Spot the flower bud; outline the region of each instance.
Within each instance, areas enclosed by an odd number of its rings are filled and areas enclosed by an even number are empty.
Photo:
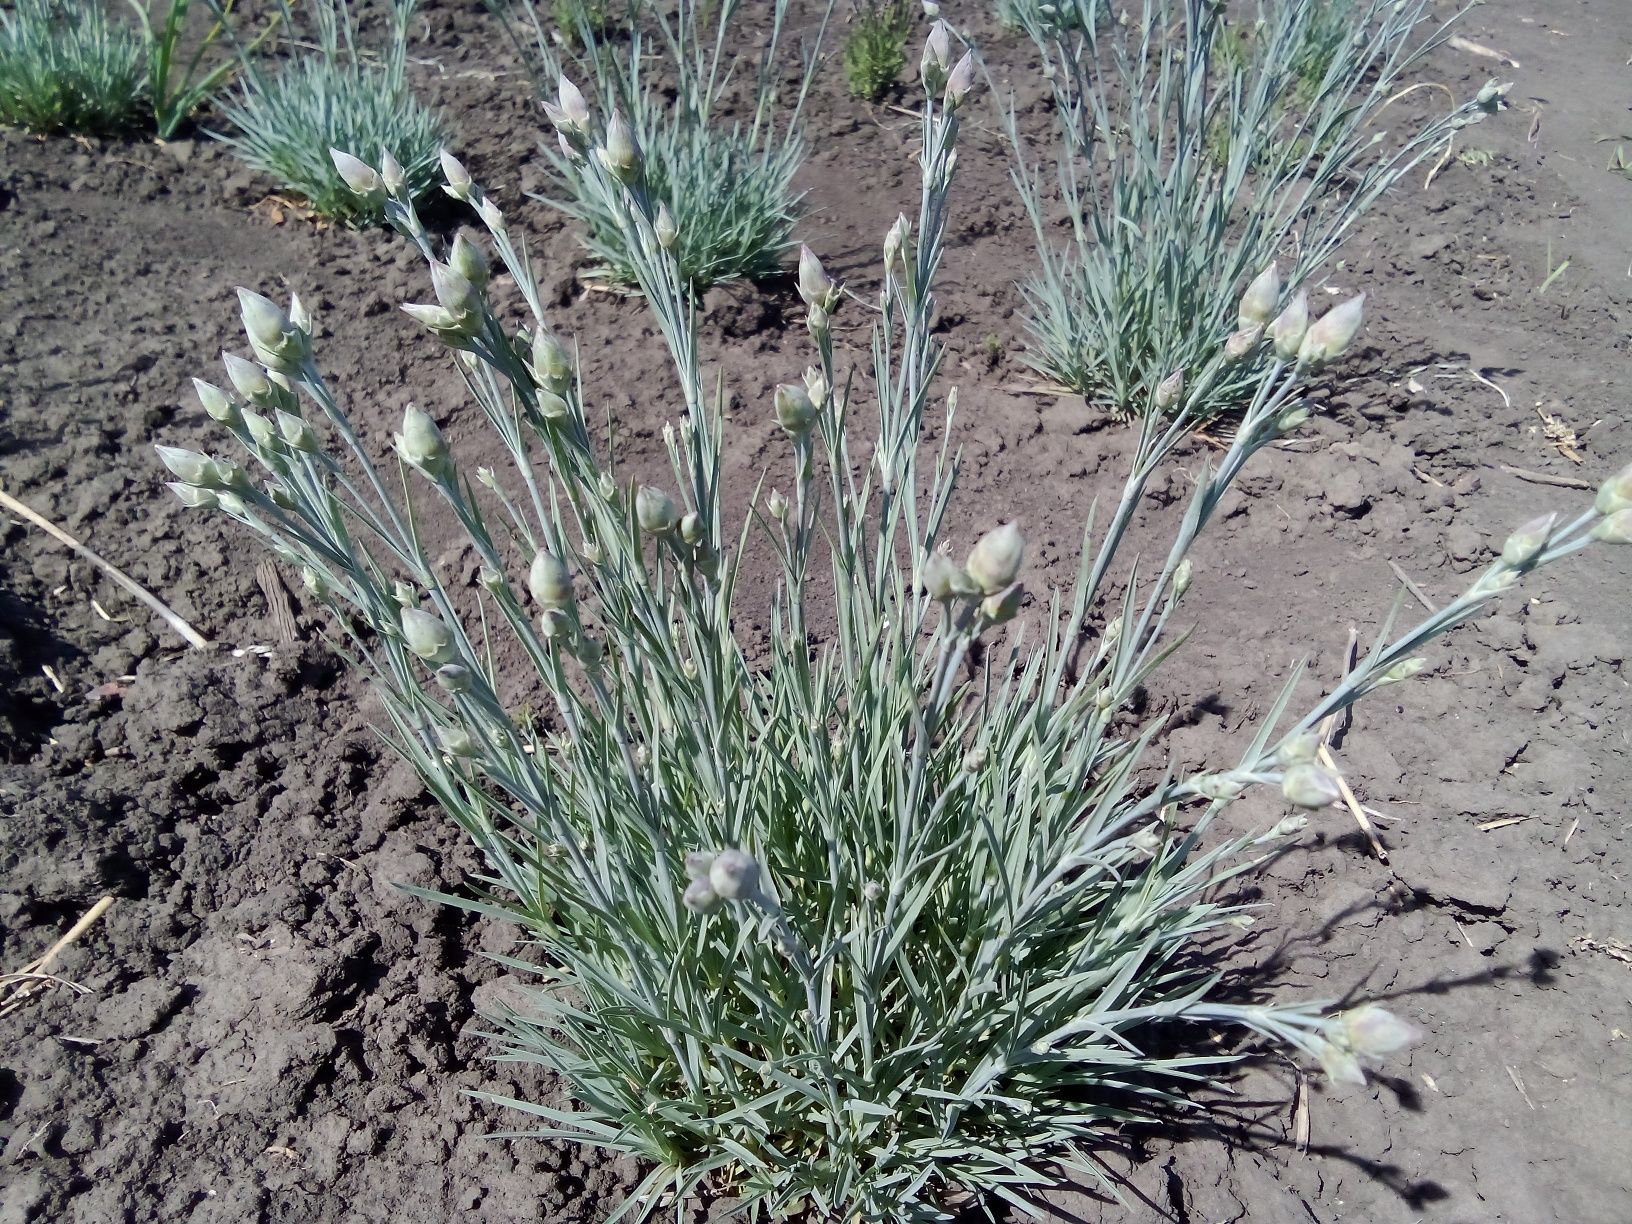
[[[1366,1004],[1341,1013],[1340,1018],[1342,1039],[1351,1051],[1361,1056],[1380,1058],[1403,1050],[1418,1042],[1423,1034],[1417,1027],[1374,1004]]]
[[[685,853],[683,860],[683,869],[688,879],[694,881],[701,880],[706,881],[716,855],[712,852],[693,850]]]
[[[981,614],[992,625],[1002,625],[1013,619],[1022,604],[1025,593],[1023,584],[1015,583],[1000,592],[987,596],[980,605]]]
[[[155,448],[164,465],[184,484],[204,488],[217,487],[220,483],[217,466],[213,460],[199,452],[160,444]]]
[[[570,356],[559,340],[549,330],[542,329],[532,337],[531,354],[531,373],[540,386],[558,395],[563,395],[571,384],[573,376],[573,364]]]
[[[1276,760],[1284,766],[1315,760],[1323,741],[1315,731],[1305,731],[1287,740],[1276,753]]]
[[[808,433],[816,417],[816,408],[804,386],[797,384],[781,384],[776,388],[773,399],[776,418],[786,432],[796,438]]]
[[[1232,363],[1240,361],[1254,351],[1263,336],[1263,327],[1255,324],[1232,333],[1227,339],[1224,346],[1225,360]]]
[[[672,251],[678,238],[678,229],[666,203],[660,203],[656,219],[653,224],[654,232],[660,248],[666,251]]]
[[[1324,808],[1338,801],[1342,797],[1335,778],[1331,772],[1311,762],[1306,761],[1292,766],[1284,771],[1281,787],[1283,798],[1294,806],[1315,809]]]
[[[451,661],[455,655],[452,630],[438,617],[413,606],[404,606],[398,616],[404,642],[414,654],[430,663],[440,665]]]
[[[404,303],[400,308],[414,320],[440,336],[451,341],[457,341],[467,334],[467,320],[459,318],[440,305],[413,303]]]
[[[614,110],[606,129],[604,146],[596,150],[596,155],[602,166],[618,181],[627,185],[633,181],[638,174],[640,165],[640,152],[636,137],[620,111]]]
[[[479,317],[482,310],[482,299],[478,288],[470,279],[448,264],[432,260],[431,271],[433,289],[439,303],[458,324]]]
[[[1276,355],[1282,361],[1291,362],[1296,360],[1309,326],[1308,294],[1301,288],[1292,300],[1271,325],[1270,332]]]
[[[1294,815],[1282,819],[1269,833],[1270,838],[1284,838],[1298,836],[1307,829],[1309,822],[1307,817],[1300,815]]]
[[[479,246],[468,237],[464,231],[459,231],[449,251],[448,265],[478,291],[486,286],[490,276],[489,264]]]
[[[243,424],[257,450],[275,453],[279,448],[280,437],[274,424],[269,418],[257,412],[246,410],[241,414]]]
[[[887,233],[884,241],[883,250],[884,261],[887,268],[893,267],[896,261],[902,257],[907,239],[910,233],[910,225],[904,214],[899,216]]]
[[[179,481],[167,482],[167,486],[185,507],[212,509],[218,506],[218,497],[214,491]]]
[[[937,20],[926,40],[920,60],[920,76],[926,92],[933,97],[944,91],[952,65],[951,54],[951,29],[944,20]]]
[[[650,486],[640,486],[636,496],[636,519],[641,529],[649,534],[661,536],[673,531],[678,522],[679,514],[673,501],[665,492]]]
[[[944,603],[956,598],[974,598],[981,593],[973,579],[944,552],[937,550],[924,563],[921,579],[925,591],[934,599]]]
[[[1193,576],[1193,565],[1190,559],[1186,556],[1175,569],[1172,580],[1172,587],[1175,598],[1180,598],[1186,593],[1191,584]]]
[[[439,686],[450,693],[457,694],[468,692],[472,688],[473,678],[470,669],[459,663],[448,663],[438,668],[435,673],[435,678]]]
[[[463,202],[470,201],[474,184],[468,172],[461,162],[446,149],[442,149],[439,153],[440,164],[445,180],[444,192],[452,198]]]
[[[949,110],[954,110],[962,104],[972,90],[975,82],[975,67],[973,51],[966,51],[948,75],[944,95],[944,105]]]
[[[701,544],[704,538],[704,530],[700,515],[695,512],[689,512],[681,518],[679,526],[679,533],[682,540],[687,544],[695,547]]]
[[[1413,678],[1426,668],[1426,660],[1419,656],[1401,660],[1385,670],[1375,683],[1377,687],[1400,682]]]
[[[547,116],[563,137],[582,137],[588,134],[590,115],[588,106],[584,96],[574,83],[563,74],[558,78],[558,94],[556,103],[545,102],[544,106]]]
[[[830,395],[830,388],[825,376],[817,367],[808,367],[804,375],[804,385],[806,393],[817,411],[825,407]]]
[[[257,359],[269,369],[287,373],[297,373],[309,353],[308,338],[294,324],[283,310],[268,298],[243,288],[239,288],[240,314],[245,331]]]
[[[475,750],[471,736],[464,729],[449,727],[437,727],[436,733],[440,746],[446,755],[457,758],[466,758],[474,755]]]
[[[774,520],[780,522],[785,521],[789,510],[788,500],[779,492],[773,489],[767,500],[767,510]]]
[[[218,422],[230,425],[237,423],[240,414],[237,404],[221,389],[205,381],[195,378],[193,384],[196,396],[207,415]]]
[[[405,408],[401,432],[395,436],[396,449],[401,457],[411,465],[434,475],[448,457],[448,450],[443,435],[433,419],[421,409],[411,404]]]
[[[497,596],[506,589],[506,580],[500,572],[487,566],[482,566],[478,573],[478,582],[489,594]]]
[[[1003,591],[1014,583],[1023,562],[1024,540],[1015,522],[1010,522],[988,532],[979,539],[966,560],[964,569],[985,594],[991,595]]]
[[[1251,282],[1240,300],[1238,311],[1238,328],[1245,330],[1255,327],[1262,328],[1272,317],[1280,300],[1282,285],[1277,265],[1273,262]]]
[[[708,881],[714,893],[727,900],[753,900],[759,895],[760,885],[759,865],[752,857],[737,849],[727,849],[716,855],[709,871]]]
[[[1339,357],[1348,348],[1361,326],[1365,296],[1362,292],[1328,311],[1316,322],[1308,328],[1298,354],[1299,361],[1316,367]]]
[[[408,182],[406,172],[400,163],[390,151],[382,148],[379,175],[386,192],[394,198],[404,198],[408,189]]]
[[[563,642],[570,638],[572,631],[572,621],[567,612],[559,608],[550,608],[539,614],[539,630],[545,640],[552,643]]]
[[[563,561],[546,550],[541,549],[536,553],[529,569],[528,588],[534,600],[543,608],[565,608],[573,602],[573,591],[571,573]]]
[[[839,288],[826,272],[817,256],[807,245],[801,245],[797,276],[797,287],[800,297],[813,312],[819,309],[830,314],[839,301]]]
[[[1184,385],[1184,374],[1182,369],[1172,372],[1159,383],[1154,394],[1154,404],[1158,411],[1166,411],[1180,398]]]
[[[1632,509],[1622,509],[1600,520],[1594,527],[1591,534],[1593,539],[1606,544],[1625,544],[1632,543]]]
[[[862,891],[865,899],[870,902],[875,902],[882,898],[885,890],[878,881],[869,880],[864,883]]]
[[[719,909],[723,899],[713,890],[706,879],[694,879],[687,886],[682,895],[682,900],[687,909],[699,915],[705,916],[713,913]]]
[[[331,147],[329,153],[334,167],[349,190],[358,196],[372,203],[383,202],[386,192],[385,186],[379,174],[372,168],[355,156]]]
[[[1545,548],[1551,536],[1557,517],[1556,513],[1537,517],[1524,524],[1511,533],[1504,543],[1501,552],[1501,561],[1511,568],[1521,570],[1528,569]]]
[[[294,450],[310,453],[318,449],[316,436],[308,423],[300,417],[279,409],[276,413],[278,430],[285,442]]]
[[[1595,501],[1595,509],[1601,515],[1610,515],[1632,507],[1632,465],[1629,465],[1601,485]]]
[[[331,589],[329,582],[323,575],[311,567],[303,566],[301,570],[301,578],[304,589],[317,599],[323,599],[330,593]]]

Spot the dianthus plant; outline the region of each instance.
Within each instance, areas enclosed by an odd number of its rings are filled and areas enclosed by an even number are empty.
[[[265,483],[232,461],[163,447],[183,502],[218,508],[267,540],[327,609],[390,715],[389,738],[486,858],[481,879],[441,899],[514,922],[525,938],[502,962],[528,984],[493,1021],[501,1057],[547,1068],[567,1084],[573,1104],[506,1098],[538,1135],[565,1136],[643,1157],[650,1173],[615,1215],[673,1210],[698,1191],[735,1194],[754,1212],[879,1221],[945,1219],[954,1189],[1019,1200],[1061,1161],[1090,1165],[1095,1140],[1176,1102],[1243,1052],[1231,1033],[1300,1050],[1343,1080],[1409,1041],[1411,1027],[1384,1010],[1230,995],[1216,958],[1245,918],[1228,885],[1304,828],[1301,814],[1248,836],[1223,835],[1215,818],[1249,787],[1274,787],[1293,808],[1321,809],[1338,794],[1317,756],[1322,719],[1419,669],[1416,650],[1474,615],[1527,571],[1632,527],[1632,470],[1609,482],[1596,509],[1523,527],[1467,592],[1414,628],[1378,643],[1301,716],[1284,696],[1233,766],[1178,776],[1152,760],[1160,719],[1137,717],[1131,700],[1175,648],[1169,630],[1197,574],[1185,556],[1254,452],[1299,423],[1305,376],[1345,347],[1360,322],[1355,302],[1294,333],[1294,319],[1163,383],[1120,500],[1101,529],[1090,520],[1075,588],[1029,604],[1021,586],[1024,540],[1015,524],[994,525],[959,562],[941,546],[957,455],[919,447],[925,418],[942,396],[934,309],[962,112],[975,72],[938,26],[924,54],[920,203],[888,231],[878,298],[850,301],[807,251],[799,271],[815,362],[768,405],[792,452],[790,490],[728,511],[720,471],[726,418],[699,365],[695,314],[634,146],[563,81],[552,115],[606,209],[617,214],[677,377],[679,420],[665,433],[672,477],[637,487],[592,431],[572,346],[549,316],[503,212],[449,156],[445,190],[474,209],[503,273],[464,235],[442,254],[415,214],[398,167],[336,154],[337,167],[427,257],[436,303],[405,307],[449,347],[509,464],[467,475],[428,412],[408,409],[388,474],[315,365],[306,311],[244,292],[243,316],[254,359],[226,357],[233,392],[198,383],[201,404],[247,451]],[[1274,346],[1232,446],[1215,468],[1202,470],[1168,553],[1153,573],[1117,556],[1148,479],[1191,426],[1188,410],[1251,342]],[[758,564],[779,574],[767,643],[739,636],[738,575]],[[873,312],[870,370],[840,366],[830,322],[840,307]],[[481,559],[478,581],[461,587],[426,547],[429,531],[461,533]],[[494,275],[510,276],[529,315],[520,328],[497,313],[486,287]],[[834,604],[811,600],[813,566],[830,566]]]

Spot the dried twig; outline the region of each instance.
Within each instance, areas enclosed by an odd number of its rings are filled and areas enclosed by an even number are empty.
[[[1499,464],[1499,469],[1505,473],[1528,482],[1569,489],[1582,490],[1589,490],[1594,487],[1590,482],[1573,477],[1559,476],[1536,472],[1506,464]]]
[[[210,650],[210,643],[195,630],[181,617],[151,593],[122,571],[69,534],[20,501],[0,489],[0,506],[22,517],[100,568],[119,585],[158,615],[194,648],[200,650]]]
[[[1359,802],[1338,768],[1328,747],[1323,743],[1318,751],[1318,759],[1334,776],[1343,801],[1367,840],[1376,858],[1385,865],[1389,865],[1389,857],[1363,807]]]
[[[1391,560],[1388,563],[1391,569],[1412,596],[1418,600],[1429,613],[1435,613],[1437,609],[1420,588],[1405,572],[1398,564]]]
[[[48,983],[62,981],[49,972],[57,957],[83,935],[114,904],[114,897],[104,896],[38,958],[15,973],[0,978],[0,983],[11,987],[10,993],[0,1002],[0,1016],[4,1016],[19,1007]]]

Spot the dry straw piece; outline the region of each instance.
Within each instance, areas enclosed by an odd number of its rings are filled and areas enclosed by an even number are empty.
[[[564,80],[551,116],[566,152],[619,230],[676,377],[665,477],[635,484],[592,428],[571,342],[549,313],[502,209],[447,155],[445,191],[481,219],[486,259],[511,277],[527,312],[521,325],[496,313],[470,253],[438,248],[389,163],[349,173],[427,260],[433,301],[410,310],[447,349],[510,462],[469,474],[429,411],[408,410],[396,441],[397,472],[383,471],[317,365],[305,312],[243,299],[254,362],[228,360],[235,394],[201,386],[201,399],[258,471],[190,451],[163,451],[184,502],[220,510],[263,538],[327,609],[390,716],[389,739],[485,858],[470,888],[424,896],[519,924],[527,938],[500,963],[532,983],[525,1002],[491,1017],[500,1057],[552,1070],[570,1085],[572,1105],[503,1098],[533,1129],[641,1156],[651,1171],[615,1217],[669,1210],[703,1188],[730,1191],[749,1209],[881,1221],[946,1219],[958,1190],[1014,1201],[1053,1180],[1055,1161],[1097,1173],[1092,1146],[1125,1122],[1157,1117],[1240,1056],[1235,1035],[1290,1047],[1348,1083],[1413,1040],[1415,1028],[1375,1005],[1332,1014],[1321,1001],[1264,1003],[1230,995],[1218,959],[1249,918],[1228,888],[1300,836],[1312,817],[1293,813],[1265,830],[1232,837],[1216,817],[1252,787],[1317,813],[1343,793],[1321,758],[1320,727],[1378,688],[1410,679],[1424,646],[1478,614],[1525,574],[1616,534],[1631,473],[1607,483],[1599,505],[1524,536],[1458,597],[1399,635],[1392,625],[1301,715],[1298,668],[1234,764],[1182,775],[1156,760],[1162,717],[1139,714],[1132,699],[1180,645],[1180,608],[1209,578],[1188,557],[1248,461],[1309,415],[1301,395],[1313,367],[1353,340],[1359,299],[1310,324],[1321,343],[1279,356],[1261,329],[1167,368],[1172,402],[1143,416],[1132,466],[1109,517],[1089,516],[1075,585],[1028,602],[1024,529],[996,522],[958,561],[943,528],[958,469],[955,450],[922,448],[926,414],[941,413],[935,291],[973,62],[938,25],[923,54],[919,210],[887,234],[867,375],[853,377],[834,352],[832,316],[853,302],[810,250],[798,268],[813,368],[783,374],[784,402],[760,409],[792,453],[792,489],[733,514],[723,505],[724,392],[707,392],[689,289],[636,145]],[[1202,405],[1247,363],[1254,372],[1234,440],[1200,472],[1165,557],[1128,560],[1121,551],[1151,479],[1201,420]],[[734,594],[751,543],[778,578],[765,642],[739,639]],[[428,499],[480,558],[476,587],[451,586],[422,541]],[[834,603],[812,606],[812,566],[829,566]],[[499,674],[500,641],[528,666]]]

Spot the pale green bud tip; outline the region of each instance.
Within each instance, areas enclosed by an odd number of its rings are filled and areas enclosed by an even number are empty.
[[[396,437],[397,450],[404,460],[416,467],[423,469],[433,468],[446,458],[448,451],[443,435],[433,419],[424,411],[410,404],[405,410],[401,432]]]
[[[548,641],[554,642],[563,641],[569,638],[572,632],[572,623],[570,617],[565,610],[558,608],[547,608],[539,617],[540,634]]]
[[[694,547],[700,545],[703,541],[705,533],[700,515],[695,512],[689,512],[682,517],[679,524],[679,534],[685,543]]]
[[[1396,1016],[1384,1008],[1373,1004],[1366,1004],[1340,1014],[1342,1039],[1353,1053],[1367,1057],[1380,1058],[1397,1053],[1419,1042],[1424,1034],[1416,1026]]]
[[[195,378],[193,382],[196,397],[207,415],[218,422],[230,423],[238,417],[238,407],[222,389],[208,382]]]
[[[1175,596],[1181,597],[1188,591],[1193,579],[1193,564],[1189,558],[1185,558],[1175,569],[1172,582]]]
[[[1241,360],[1250,354],[1258,345],[1263,335],[1263,325],[1255,324],[1238,330],[1228,337],[1224,346],[1225,359],[1233,363]]]
[[[1238,327],[1243,330],[1256,326],[1261,329],[1271,319],[1279,302],[1282,286],[1277,264],[1273,262],[1251,282],[1241,298],[1238,310]]]
[[[306,353],[306,338],[280,306],[264,296],[244,288],[239,288],[240,315],[247,336],[258,359],[270,369],[290,372],[299,366]]]
[[[1303,762],[1292,766],[1284,772],[1281,787],[1283,798],[1295,806],[1313,809],[1324,808],[1338,801],[1342,797],[1335,776],[1329,771],[1310,762]]]
[[[349,153],[331,147],[329,151],[333,165],[348,189],[359,196],[370,197],[385,194],[385,186],[378,172],[361,160]]]
[[[154,447],[164,465],[185,485],[208,488],[220,484],[216,463],[207,456],[195,451],[160,444]]]
[[[936,20],[926,40],[920,60],[920,75],[926,91],[932,95],[941,92],[946,85],[952,66],[951,50],[952,44],[952,30],[944,20]]]
[[[784,430],[791,435],[800,436],[808,433],[816,418],[816,407],[804,386],[797,384],[780,384],[774,392],[774,406],[776,418]]]
[[[449,756],[462,758],[474,755],[474,746],[470,735],[461,728],[438,727],[436,733],[442,750]]]
[[[1336,359],[1350,346],[1363,321],[1365,294],[1359,294],[1334,307],[1308,328],[1298,353],[1300,360],[1312,365],[1318,365]]]
[[[571,603],[573,596],[572,581],[570,571],[563,561],[546,550],[539,550],[532,561],[528,576],[528,588],[534,600],[543,608],[563,608]]]
[[[949,108],[955,108],[962,104],[972,90],[975,82],[975,64],[973,51],[966,51],[948,75],[945,91],[945,105]]]
[[[464,231],[459,231],[449,251],[448,261],[449,267],[477,290],[487,285],[490,274],[488,261],[478,245],[468,237]]]
[[[642,530],[652,535],[665,535],[674,530],[679,520],[679,514],[673,500],[664,491],[648,486],[641,486],[636,495],[636,519]]]
[[[716,855],[711,852],[695,850],[686,852],[683,862],[683,868],[689,880],[696,881],[706,881],[715,859]]]
[[[991,595],[1003,591],[1014,583],[1023,562],[1024,540],[1016,522],[1010,522],[988,532],[979,539],[969,555],[964,568],[984,594]]]
[[[654,232],[660,247],[666,251],[672,250],[678,238],[678,230],[673,217],[665,203],[660,203],[657,216],[654,222]]]
[[[453,633],[439,617],[412,606],[406,606],[400,612],[399,621],[404,641],[414,654],[425,660],[439,665],[450,661],[453,655]]]
[[[313,452],[317,450],[317,439],[309,424],[300,417],[279,409],[276,414],[278,430],[284,441],[294,450],[305,452]]]
[[[755,859],[740,850],[728,849],[716,855],[709,869],[708,882],[714,893],[727,900],[751,900],[759,894],[760,868]]]
[[[1427,665],[1426,659],[1418,656],[1405,659],[1393,665],[1385,671],[1380,679],[1379,684],[1388,684],[1401,682],[1412,678],[1424,671]]]
[[[1628,465],[1617,474],[1604,482],[1598,492],[1595,502],[1595,510],[1602,515],[1612,515],[1620,511],[1632,508],[1632,465]]]
[[[167,482],[167,486],[184,506],[191,508],[213,509],[219,504],[217,496],[214,491],[179,481]]]
[[[808,245],[801,245],[797,276],[797,287],[800,297],[812,311],[820,310],[830,314],[838,299],[838,287],[826,271],[818,258]]]
[[[979,596],[981,592],[975,581],[944,552],[936,551],[925,562],[921,579],[925,590],[934,600],[946,602],[956,598],[973,598]]]
[[[481,297],[476,285],[460,271],[450,264],[434,261],[431,264],[432,285],[439,304],[456,319],[465,319],[479,314],[481,307]]]
[[[767,509],[773,519],[779,522],[786,520],[789,509],[789,502],[780,492],[773,490],[767,500]]]
[[[634,134],[620,111],[614,111],[607,125],[604,144],[596,153],[602,165],[614,178],[624,183],[631,182],[638,172],[640,160],[640,150]]]
[[[468,692],[472,686],[473,678],[470,669],[459,663],[450,663],[440,666],[435,673],[435,678],[439,686],[448,692],[457,694]]]
[[[401,164],[389,150],[381,148],[380,179],[387,192],[394,197],[400,197],[406,192],[408,185],[406,173]]]
[[[1515,569],[1524,569],[1529,567],[1545,548],[1550,538],[1557,514],[1547,514],[1531,520],[1512,532],[1504,542],[1501,553],[1501,559],[1504,564]]]
[[[1281,361],[1295,361],[1309,328],[1309,313],[1307,293],[1301,289],[1271,325],[1270,332],[1276,355]]]
[[[439,160],[445,181],[444,192],[452,198],[468,202],[474,185],[471,177],[461,162],[444,148],[439,153]]]
[[[1595,540],[1608,544],[1625,544],[1632,543],[1632,509],[1622,509],[1600,520],[1593,528],[1592,535]]]
[[[1157,409],[1165,411],[1176,403],[1182,393],[1184,385],[1184,373],[1182,369],[1173,371],[1158,384],[1154,394],[1154,402]]]
[[[548,102],[544,104],[547,116],[563,136],[570,134],[580,136],[587,132],[590,116],[589,109],[583,94],[570,79],[563,75],[558,78],[558,90],[557,101],[553,104]]]
[[[722,898],[709,884],[706,879],[694,879],[687,886],[682,895],[682,900],[687,909],[696,914],[704,916],[711,914],[718,910],[722,903]]]

